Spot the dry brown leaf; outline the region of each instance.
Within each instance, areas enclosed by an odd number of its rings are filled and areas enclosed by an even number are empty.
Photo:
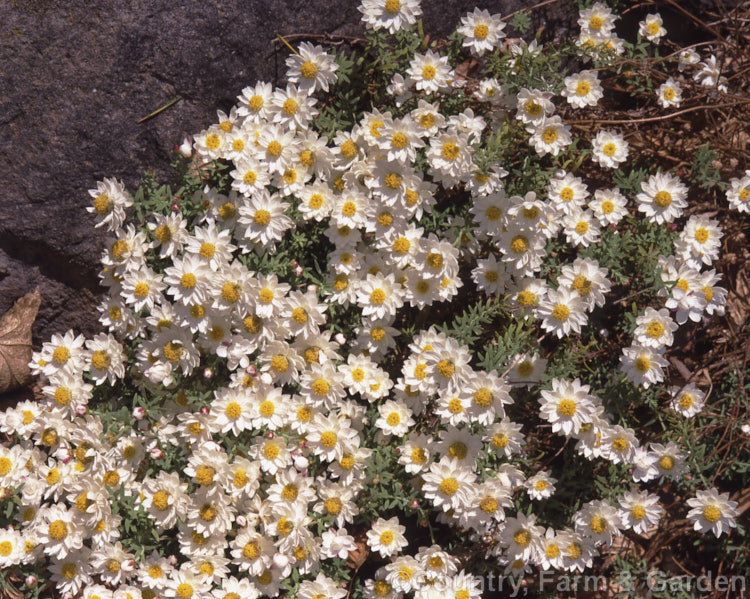
[[[0,319],[0,393],[4,393],[22,386],[30,381],[30,371],[28,365],[32,355],[32,339],[31,328],[41,303],[41,294],[38,286],[34,291],[29,293],[17,300],[14,304]]]

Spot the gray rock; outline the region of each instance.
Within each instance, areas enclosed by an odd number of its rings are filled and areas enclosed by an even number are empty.
[[[84,210],[91,199],[86,191],[106,176],[121,179],[134,192],[145,169],[153,169],[159,178],[169,181],[172,149],[184,133],[195,133],[214,121],[217,108],[229,110],[242,88],[259,80],[281,83],[287,50],[272,42],[276,33],[361,35],[357,0],[274,0],[213,0],[198,2],[183,0],[135,0],[125,3],[109,0],[3,0],[0,5],[0,162],[4,168],[0,200],[0,314],[16,299],[39,284],[44,299],[34,331],[35,345],[70,327],[90,335],[97,330],[98,260],[104,245],[104,233],[93,228],[94,219]],[[463,14],[477,6],[506,14],[529,3],[456,0],[424,0],[425,31],[435,37],[453,32]],[[534,12],[534,24],[563,34],[576,19],[569,2],[562,2]],[[182,101],[140,125],[137,121],[180,95]]]

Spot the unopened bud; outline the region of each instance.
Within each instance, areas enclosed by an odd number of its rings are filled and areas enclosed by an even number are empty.
[[[193,151],[192,143],[190,137],[186,136],[183,139],[182,143],[179,147],[179,151],[182,156],[187,159],[191,158]]]
[[[135,568],[135,564],[134,560],[130,559],[123,561],[121,565],[121,570],[127,573],[132,572]]]
[[[252,377],[255,377],[257,373],[257,370],[255,366],[256,365],[249,365],[245,370],[248,375]]]
[[[208,416],[210,413],[210,406],[202,406],[200,409],[200,414],[204,416]]]
[[[146,415],[146,409],[140,406],[138,406],[133,409],[132,414],[133,418],[139,421],[144,419]]]
[[[85,416],[88,412],[88,406],[85,404],[80,404],[76,406],[75,411],[77,416]]]
[[[275,435],[273,431],[268,431],[265,435],[266,439],[270,439],[268,440],[274,439]]]
[[[179,211],[179,206],[177,203],[173,203],[171,206],[171,210],[175,213]]]
[[[306,290],[307,292],[316,294],[320,290],[319,289],[318,285],[312,284],[311,284],[307,286]]]
[[[293,274],[298,277],[302,276],[303,272],[304,274],[304,270],[301,266],[297,265],[299,266],[294,267]]]
[[[238,515],[235,521],[238,526],[242,528],[246,527],[248,523],[247,518],[243,515]]]
[[[294,467],[299,471],[306,470],[309,466],[309,460],[303,456],[297,456],[294,460]]]
[[[410,504],[411,509],[415,510],[419,508],[419,502],[415,499],[411,501]]]
[[[160,460],[164,457],[164,453],[160,448],[156,447],[150,451],[150,453],[151,457],[156,460]]]
[[[30,575],[25,578],[24,582],[26,587],[29,588],[34,588],[36,587],[38,583],[38,579],[35,575]]]
[[[205,368],[203,372],[203,377],[208,380],[212,379],[214,374],[212,369],[210,368]]]
[[[334,337],[334,340],[340,345],[344,345],[346,342],[346,336],[341,333],[337,333]]]
[[[168,563],[169,561],[170,565],[176,565],[178,561],[177,557],[174,555],[170,555],[168,558]]]

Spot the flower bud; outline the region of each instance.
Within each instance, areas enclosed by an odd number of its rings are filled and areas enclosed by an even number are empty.
[[[300,277],[304,272],[303,268],[299,265],[295,267],[294,268],[293,272],[295,276]]]
[[[245,370],[248,375],[252,377],[255,377],[257,373],[257,370],[255,366],[256,365],[249,365]]]
[[[187,159],[191,158],[193,152],[192,141],[189,136],[184,136],[182,143],[179,147],[179,151],[182,156]]]
[[[410,502],[410,508],[414,510],[418,509],[420,505],[418,501],[415,499]]]
[[[212,369],[210,368],[205,368],[203,372],[203,377],[208,380],[212,379],[214,374]]]
[[[76,406],[75,411],[77,416],[85,416],[88,412],[88,406],[85,404],[80,404]]]
[[[152,449],[151,448],[150,454],[153,459],[158,460],[162,459],[164,457],[164,453],[160,448],[156,447]]]
[[[136,420],[140,421],[144,419],[146,415],[146,409],[140,406],[138,406],[133,409],[132,414],[133,418]]]
[[[275,435],[273,431],[268,431],[265,435],[266,439],[270,439],[268,440],[274,439]]]
[[[38,579],[35,575],[30,575],[25,578],[24,583],[27,588],[34,588],[36,587],[38,583]]]
[[[210,413],[210,406],[202,406],[200,409],[200,411],[201,415],[206,416],[208,416]]]
[[[303,456],[298,456],[294,458],[294,467],[299,471],[306,470],[309,466],[309,460]]]
[[[170,555],[168,558],[168,563],[169,561],[170,565],[176,565],[178,561],[177,557],[174,555]]]
[[[307,286],[306,291],[310,293],[313,293],[318,294],[316,293],[320,290],[319,289],[318,285],[312,284],[311,284]]]
[[[123,561],[121,565],[121,570],[127,573],[132,572],[135,568],[135,564],[134,560],[130,559]]]
[[[334,337],[335,342],[339,344],[340,345],[344,345],[346,342],[346,336],[341,333],[337,333]]]
[[[176,202],[171,205],[171,209],[173,213],[177,213],[179,210],[179,206]]]
[[[235,520],[235,522],[239,527],[243,528],[247,526],[248,522],[247,518],[243,515],[238,515]]]

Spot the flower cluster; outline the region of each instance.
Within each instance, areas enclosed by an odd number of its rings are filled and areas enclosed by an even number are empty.
[[[467,86],[447,56],[430,49],[413,54],[389,82],[394,104],[360,113],[352,127],[324,135],[316,123],[327,105],[320,98],[336,88],[340,64],[321,47],[303,42],[287,62],[287,85],[276,89],[262,81],[241,91],[235,107],[193,138],[190,173],[200,183],[139,222],[132,218],[133,199],[118,181],[106,179],[90,192],[96,224],[110,233],[99,277],[108,294],[99,307],[105,332],[88,339],[71,331],[51,337],[33,357],[30,367],[43,383],[39,400],[23,402],[1,415],[0,430],[15,441],[0,450],[0,484],[18,491],[13,525],[0,531],[0,566],[43,565],[57,591],[86,599],[275,597],[284,592],[305,599],[343,599],[348,593],[334,571],[361,554],[378,563],[363,583],[362,597],[479,597],[480,584],[436,538],[422,546],[406,533],[413,518],[456,529],[513,577],[537,568],[582,572],[625,531],[644,536],[658,526],[665,512],[653,481],[680,481],[689,470],[687,450],[677,442],[642,439],[613,412],[603,392],[551,362],[556,347],[582,337],[619,300],[612,265],[595,258],[604,238],[638,226],[661,232],[680,220],[688,207],[689,186],[672,173],[656,172],[629,191],[612,174],[633,158],[623,133],[605,128],[582,140],[556,111],[594,108],[607,94],[595,69],[566,75],[558,88],[509,87],[491,76]],[[633,344],[621,350],[622,382],[644,389],[664,383],[677,329],[723,311],[727,294],[713,265],[723,237],[718,221],[692,213],[673,240],[671,256],[659,255],[652,300],[634,315]],[[550,444],[563,437],[582,461],[629,468],[628,488],[615,496],[582,500],[563,526],[553,527],[535,509],[556,494],[566,477],[557,464],[542,468],[528,457],[528,441],[545,431]],[[493,365],[466,336],[455,335],[433,315],[455,312],[466,296],[485,299],[503,313],[502,327],[534,332],[525,348],[508,351]],[[698,490],[686,514],[697,530],[722,535],[734,527],[738,505],[716,489]],[[612,10],[598,2],[580,13],[582,55],[622,51]],[[504,38],[504,18],[478,9],[460,19],[458,45],[479,60]],[[413,25],[421,12],[418,0],[365,0],[360,7],[366,28],[394,33]],[[507,163],[486,160],[487,145],[510,130],[522,151],[547,167],[538,186],[514,178]],[[693,418],[706,404],[706,392],[692,382],[663,389],[668,407],[682,418]],[[749,212],[750,171],[731,182],[726,200],[740,212]],[[662,107],[679,105],[681,87],[671,76],[657,91]],[[656,44],[666,34],[658,14],[640,24],[640,34]],[[378,488],[393,479],[408,501],[377,504]],[[503,59],[511,74],[525,55],[542,51],[534,45],[515,46]],[[585,179],[571,160],[578,142],[587,148],[579,161],[598,176]],[[460,92],[471,105],[458,108],[450,100]]]

